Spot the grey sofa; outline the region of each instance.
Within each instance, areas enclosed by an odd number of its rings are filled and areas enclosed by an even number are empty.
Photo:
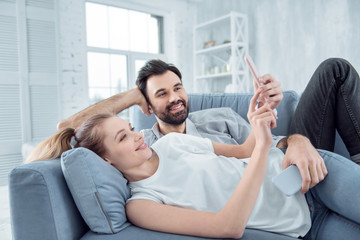
[[[142,239],[151,240],[160,240],[164,239],[179,240],[197,240],[202,238],[157,232],[143,229],[130,224],[123,230],[115,234],[99,234],[91,231],[84,221],[77,208],[64,178],[59,159],[54,159],[43,161],[30,163],[19,166],[12,170],[9,176],[9,190],[12,232],[14,240],[37,240],[41,239],[62,240],[82,239],[111,240],[138,240]],[[251,95],[247,94],[189,94],[190,111],[195,111],[203,109],[219,107],[230,107],[246,119],[246,115]],[[299,97],[294,91],[284,92],[284,99],[277,109],[279,118],[277,128],[272,130],[274,135],[287,135],[291,119],[299,99]],[[245,233],[242,239],[293,239],[288,237],[262,231],[250,229],[246,229]],[[133,124],[136,129],[151,128],[155,121],[154,116],[147,117],[140,112],[136,107],[134,111],[134,120]],[[335,151],[345,157],[349,157],[348,153],[339,136],[337,136]]]

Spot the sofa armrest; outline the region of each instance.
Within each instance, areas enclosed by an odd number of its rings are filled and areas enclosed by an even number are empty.
[[[54,159],[52,160],[40,161],[22,165],[15,168],[9,173],[9,187],[10,209],[13,240],[21,239],[34,240],[43,239],[62,240],[79,239],[89,230],[77,209],[72,197],[67,186],[61,170],[60,159]]]

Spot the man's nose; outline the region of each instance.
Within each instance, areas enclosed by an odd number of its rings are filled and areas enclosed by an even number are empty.
[[[179,95],[177,93],[173,92],[170,93],[169,102],[177,102],[179,99]]]

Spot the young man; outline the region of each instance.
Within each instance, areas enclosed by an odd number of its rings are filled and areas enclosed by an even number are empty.
[[[75,128],[92,115],[100,113],[111,113],[116,114],[129,107],[137,104],[147,116],[153,112],[158,121],[152,129],[146,129],[142,132],[149,147],[162,136],[172,132],[184,133],[203,137],[207,137],[216,142],[241,144],[247,141],[253,141],[250,127],[245,120],[231,110],[226,108],[215,111],[211,109],[188,114],[188,98],[182,84],[180,71],[174,66],[159,60],[151,60],[140,70],[137,82],[138,87],[113,96],[90,107],[59,123],[58,129],[69,127]],[[312,121],[305,124],[300,119],[308,119],[305,117],[301,118],[303,112],[310,108],[322,114],[315,114],[309,117],[316,119],[323,118],[332,106],[324,103],[313,104],[312,98],[319,98],[318,91],[323,91],[323,85],[328,82],[336,82],[340,87],[330,91],[338,91],[345,82],[349,82],[353,85],[359,85],[359,77],[355,74],[350,74],[346,71],[339,71],[335,69],[353,69],[350,64],[342,60],[335,59],[325,61],[315,73],[309,85],[314,85],[313,82],[318,82],[317,88],[305,91],[297,109],[293,133],[302,133],[315,132],[316,138],[330,138],[335,129],[323,129],[323,121],[318,124],[322,133],[318,135],[319,130],[313,129]],[[283,162],[283,168],[295,163],[300,171],[303,179],[302,192],[304,193],[321,181],[326,176],[327,172],[324,162],[307,137],[299,134],[295,134],[281,140],[274,138],[274,142],[279,148],[288,147]],[[281,86],[271,75],[267,74],[259,79],[265,84],[260,87],[262,91],[261,97],[266,100],[270,107],[275,110],[283,98]],[[337,100],[334,95],[322,94],[322,100],[326,103],[330,102],[335,104]],[[343,95],[354,98],[354,95],[360,96],[360,92],[357,88],[354,92],[343,92]],[[356,99],[347,107],[350,109],[359,105],[360,99]],[[335,73],[322,76],[324,71],[330,73]],[[355,118],[360,120],[360,112]],[[348,122],[344,122],[343,126],[348,126]],[[335,79],[342,79],[339,84]],[[360,134],[357,130],[357,135],[360,140]],[[360,150],[351,156],[359,154]],[[330,118],[337,119],[335,115]],[[325,135],[324,132],[331,132]],[[307,131],[302,131],[303,127]],[[307,99],[303,100],[306,95]],[[343,106],[335,106],[341,108]]]

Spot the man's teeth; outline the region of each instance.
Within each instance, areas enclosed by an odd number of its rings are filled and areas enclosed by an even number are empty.
[[[171,110],[176,110],[180,108],[182,105],[180,105],[176,107]]]

